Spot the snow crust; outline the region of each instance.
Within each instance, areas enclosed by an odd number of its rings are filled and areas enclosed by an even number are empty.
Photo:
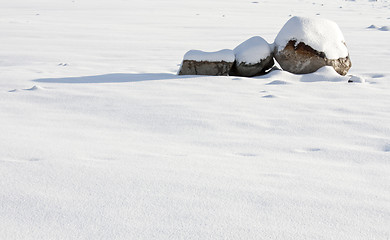
[[[216,1],[158,0],[143,1],[101,0],[20,0],[1,2],[0,16],[0,240],[15,240],[113,239],[118,240],[234,239],[335,240],[376,240],[389,238],[390,212],[390,34],[377,30],[366,30],[369,25],[389,26],[389,1],[351,1],[289,0],[248,2],[233,0]],[[311,74],[298,75],[275,69],[268,74],[254,78],[237,77],[177,76],[176,72],[187,49],[221,49],[235,46],[244,39],[258,35],[271,42],[290,14],[321,15],[335,20],[343,30],[354,62],[348,76],[338,76],[329,66]]]
[[[284,48],[290,40],[296,40],[297,43],[302,42],[316,50],[325,53],[328,59],[334,59],[343,58],[348,56],[348,50],[345,44],[344,36],[336,23],[330,20],[317,17],[301,17],[295,16],[287,21],[278,34],[275,40],[275,44],[279,50],[283,50]]]
[[[221,61],[230,62],[234,62],[235,58],[234,53],[232,50],[228,49],[224,49],[219,51],[213,52],[206,52],[198,50],[191,50],[187,52],[184,56],[184,60],[204,61],[217,62]]]
[[[255,64],[268,57],[271,53],[271,49],[268,43],[262,38],[258,36],[255,36],[245,41],[239,45],[233,50],[235,55],[236,61],[240,63],[244,62],[248,64]]]
[[[294,82],[347,82],[351,79],[358,79],[357,75],[352,77],[350,76],[342,76],[337,73],[331,66],[325,66],[310,74],[293,74],[286,71],[280,70],[274,70],[265,76],[259,77],[257,78],[264,78],[270,80],[276,79],[268,84],[270,85],[275,85],[286,84]],[[365,82],[363,81],[359,81],[360,83]],[[277,80],[282,79],[284,80]]]

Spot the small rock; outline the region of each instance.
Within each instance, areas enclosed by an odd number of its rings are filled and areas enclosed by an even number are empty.
[[[233,50],[235,55],[235,64],[233,69],[231,75],[235,75],[247,77],[250,77],[263,74],[268,70],[274,65],[273,54],[271,49],[269,45],[263,38],[257,36],[249,39],[245,41],[238,46]]]
[[[225,49],[220,51],[214,52],[205,52],[197,50],[192,50],[186,53],[183,60],[178,75],[200,75],[223,76],[227,76],[231,70],[235,59],[234,54],[232,50]]]

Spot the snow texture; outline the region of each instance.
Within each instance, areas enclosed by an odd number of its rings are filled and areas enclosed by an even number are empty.
[[[317,17],[299,17],[295,16],[290,19],[283,27],[280,31],[275,40],[275,44],[278,46],[279,50],[283,50],[284,48],[290,40],[296,40],[297,43],[302,42],[316,50],[325,53],[328,59],[334,59],[343,58],[348,56],[348,50],[345,44],[344,36],[336,23],[329,20]]]
[[[364,83],[365,83],[365,79],[363,77],[359,76],[354,76],[354,75],[350,77],[349,82]]]
[[[347,82],[351,77],[343,76],[339,75],[331,66],[326,66],[319,69],[315,72],[310,74],[293,74],[286,71],[278,70],[274,70],[265,76],[259,77],[257,78],[276,79],[284,79],[283,81],[279,80],[272,81],[267,85],[283,84],[287,84],[287,81],[313,82]]]
[[[1,2],[0,14],[0,240],[124,239],[153,240],[199,239],[206,240],[224,239],[343,240],[384,240],[390,237],[390,33],[367,29],[368,25],[389,26],[389,1],[351,1],[289,0],[248,2],[235,0],[214,1],[204,0],[135,1],[112,0],[16,0]],[[346,36],[353,64],[348,76],[338,76],[328,67],[311,74],[295,75],[275,68],[268,74],[252,78],[224,76],[177,76],[176,72],[187,49],[221,49],[233,47],[243,40],[258,35],[271,43],[291,14],[315,17],[317,12],[338,23]],[[347,83],[351,79],[363,78],[366,83]]]
[[[184,60],[204,61],[215,62],[225,61],[226,62],[234,62],[235,58],[234,53],[232,50],[226,49],[224,49],[219,51],[213,52],[206,52],[198,50],[191,50],[187,52],[184,56]]]
[[[233,50],[235,55],[236,61],[239,63],[255,64],[266,58],[271,55],[271,49],[269,45],[263,38],[256,36],[245,41],[239,45]]]

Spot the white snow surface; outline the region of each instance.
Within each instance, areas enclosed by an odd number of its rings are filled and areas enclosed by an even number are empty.
[[[347,1],[291,0],[246,2],[235,0],[213,1],[165,0],[135,1],[71,0],[16,0],[1,2],[0,16],[0,239],[10,240],[63,239],[253,239],[324,239],[369,240],[388,239],[390,235],[390,84],[390,34],[367,26],[389,26],[389,1]],[[312,74],[298,75],[275,69],[268,74],[254,78],[235,77],[177,76],[176,72],[185,52],[191,49],[209,50],[232,48],[244,39],[259,35],[271,43],[290,16],[318,16],[337,22],[346,37],[353,65],[347,76],[339,76],[328,66]]]
[[[206,61],[213,62],[218,62],[222,61],[229,62],[234,62],[235,58],[233,51],[229,49],[224,49],[214,52],[206,52],[199,50],[191,50],[187,52],[184,56],[183,60]]]
[[[244,62],[248,64],[255,64],[268,57],[271,53],[271,49],[268,43],[262,38],[258,36],[255,36],[245,41],[239,45],[233,50],[235,55],[236,60],[239,64],[240,63]]]
[[[275,40],[275,44],[280,51],[285,47],[290,40],[296,40],[296,44],[302,42],[310,46],[317,51],[324,52],[327,58],[332,59],[344,58],[348,56],[348,50],[345,44],[344,36],[336,23],[330,20],[318,17],[301,17],[295,16],[290,19],[287,22],[280,31]]]

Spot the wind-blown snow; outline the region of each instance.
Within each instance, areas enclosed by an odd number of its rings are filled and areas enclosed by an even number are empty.
[[[240,63],[244,62],[248,64],[255,64],[266,58],[271,55],[271,49],[269,45],[263,38],[256,36],[245,41],[239,45],[233,50],[235,55],[236,61]]]
[[[344,36],[336,23],[327,19],[316,17],[299,17],[295,16],[290,19],[283,27],[278,34],[275,40],[275,43],[281,51],[285,47],[290,40],[296,40],[297,43],[302,42],[316,50],[325,53],[327,58],[332,59],[344,58],[348,56],[348,50],[345,44]]]
[[[191,50],[187,52],[184,56],[184,60],[204,61],[217,62],[221,61],[230,62],[234,62],[235,59],[233,51],[228,49],[224,49],[219,51],[213,52],[206,52],[198,50]]]
[[[293,74],[286,71],[280,70],[274,70],[265,76],[257,77],[264,79],[283,79],[282,83],[286,83],[286,81],[290,81],[311,82],[346,82],[350,81],[357,82],[364,82],[360,76],[342,76],[337,73],[331,66],[326,66],[319,69],[315,72],[311,74]],[[275,80],[278,81],[280,80]]]
[[[0,239],[11,240],[62,239],[206,239],[241,239],[326,240],[331,239],[370,240],[387,239],[390,234],[390,86],[390,33],[366,28],[371,25],[389,26],[388,1],[313,1],[290,0],[249,2],[232,0],[217,1],[157,0],[144,1],[100,0],[19,0],[2,2],[0,16]],[[335,75],[333,69],[326,67],[312,74],[297,75],[276,69],[265,75],[253,78],[222,76],[177,76],[176,72],[186,51],[190,49],[218,49],[233,48],[244,39],[259,35],[271,43],[291,14],[313,17],[317,15],[336,21],[343,30],[354,65],[346,76]],[[351,79],[355,82],[362,78],[366,83],[347,83]]]

